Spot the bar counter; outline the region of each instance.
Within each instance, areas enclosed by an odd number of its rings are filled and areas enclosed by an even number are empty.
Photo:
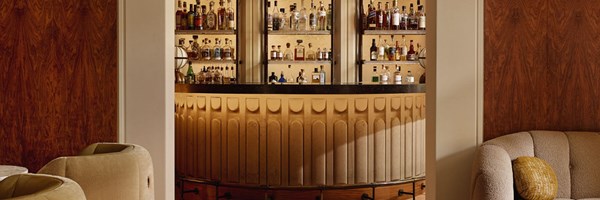
[[[229,195],[236,199],[236,195],[245,194],[244,199],[263,199],[267,196],[274,197],[304,195],[316,195],[306,199],[313,199],[321,194],[322,199],[340,199],[338,195],[351,195],[347,199],[365,199],[361,196],[387,196],[416,194],[424,188],[425,168],[425,85],[362,85],[356,84],[334,85],[247,84],[233,85],[189,85],[177,84],[175,97],[176,124],[176,171],[179,185],[178,192],[183,196],[190,195],[189,199],[195,199],[194,194],[206,197]]]

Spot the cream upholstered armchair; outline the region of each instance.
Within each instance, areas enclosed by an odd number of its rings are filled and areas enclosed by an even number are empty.
[[[521,156],[537,157],[546,161],[554,171],[558,180],[558,188],[557,199],[600,199],[600,137],[599,133],[585,132],[530,131],[510,134],[487,141],[478,149],[474,164],[472,179],[472,200],[503,200],[514,199],[518,196],[514,189],[513,172],[511,162]]]
[[[67,178],[48,175],[34,174],[19,174],[8,177],[0,182],[0,199],[17,200],[86,200],[85,196],[80,186],[75,182]]]
[[[141,146],[130,144],[102,143],[97,143],[87,147],[81,152],[79,156],[61,157],[55,159],[45,165],[38,173],[55,175],[69,178],[78,183],[82,188],[88,200],[154,200],[154,182],[152,161],[149,152]]]

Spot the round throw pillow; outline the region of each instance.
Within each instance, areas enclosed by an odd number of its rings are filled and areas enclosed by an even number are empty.
[[[513,161],[513,171],[516,189],[521,197],[526,200],[552,200],[556,198],[558,190],[558,181],[555,173],[550,165],[542,159],[534,157],[519,157]]]

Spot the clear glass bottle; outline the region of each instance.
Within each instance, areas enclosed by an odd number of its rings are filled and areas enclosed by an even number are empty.
[[[327,16],[327,30],[331,31],[332,29],[333,31],[333,5],[331,4],[328,5]]]
[[[415,79],[411,71],[408,71],[406,78],[406,84],[413,84],[415,83]]]
[[[419,7],[418,24],[418,29],[421,30],[426,30],[426,17],[425,10],[423,5],[420,5]]]
[[[373,68],[373,72],[371,78],[372,76],[371,81],[373,83],[379,83],[379,74],[377,72],[377,68],[375,65]]]
[[[320,66],[319,77],[319,83],[322,85],[326,83],[326,73],[324,69],[324,66],[322,65]]]
[[[392,45],[388,45],[387,56],[388,61],[395,61],[396,59],[396,55],[397,49],[395,45],[394,44],[394,40],[393,42],[394,35],[390,36],[392,37]]]
[[[289,26],[288,24],[289,18],[285,12],[285,8],[280,8],[280,25],[279,30],[289,30]]]
[[[409,25],[408,18],[408,13],[406,11],[406,6],[402,6],[402,11],[401,15],[400,28],[402,30],[408,30],[408,23]]]
[[[399,30],[400,28],[401,15],[400,10],[398,6],[398,0],[394,0],[393,3],[393,5],[391,17],[391,29],[394,30]]]
[[[292,4],[294,5],[290,5],[290,23],[289,21],[290,28],[291,30],[298,31],[300,30],[300,23],[299,25],[300,17],[300,12],[298,8],[296,3]]]
[[[271,54],[270,59],[273,61],[277,60],[278,52],[277,54],[276,46],[274,45],[272,45],[272,49],[270,54],[270,56]]]
[[[385,60],[385,44],[382,40],[382,36],[380,34],[379,39],[378,55],[377,60],[381,61]]]
[[[304,61],[305,59],[305,49],[304,45],[302,45],[303,40],[297,40],[298,45],[295,48],[295,60],[298,61]]]
[[[223,59],[226,60],[233,60],[232,52],[232,48],[229,43],[230,42],[228,38],[226,38],[225,41],[225,45],[223,46],[223,50],[222,55],[223,53]]]
[[[272,14],[273,21],[272,25],[273,27],[273,31],[278,31],[281,26],[281,19],[282,19],[281,15],[279,11],[278,5],[278,1],[276,0],[274,2],[274,6]]]
[[[396,71],[394,73],[394,83],[397,84],[402,84],[402,82],[401,67],[397,65],[396,66]]]
[[[222,81],[223,79],[223,84],[230,84],[231,82],[229,68],[227,65],[225,68],[225,72],[224,70],[223,75]]]
[[[207,25],[206,29],[209,30],[217,30],[217,15],[214,10],[214,3],[212,0],[209,4],[209,11],[207,14],[206,25]]]
[[[214,60],[222,60],[222,49],[220,44],[220,40],[217,38],[215,38],[215,46],[213,47],[213,51],[214,55],[213,53]]]
[[[320,7],[318,13],[318,23],[317,21],[318,30],[323,31],[327,30],[327,12],[325,7],[324,6],[322,1],[320,1]]]
[[[402,35],[402,39],[401,54],[401,59],[402,61],[406,61],[407,60],[408,52],[408,48],[406,44],[406,40],[405,35]]]
[[[382,71],[380,75],[380,83],[383,84],[388,84],[389,80],[390,82],[390,77],[391,75],[389,71],[388,72],[388,67],[386,66],[382,66]]]
[[[316,31],[317,29],[318,18],[318,14],[316,8],[316,6],[314,4],[314,0],[311,0],[311,8],[309,16],[309,22],[310,30],[312,31]]]
[[[409,30],[417,30],[418,28],[418,18],[415,12],[413,4],[411,2],[410,6],[410,10],[408,19],[409,21]]]
[[[322,55],[323,59],[321,60],[328,60],[330,59],[329,52],[328,53],[327,48],[323,48]]]
[[[298,23],[298,27],[297,30],[300,31],[306,31],[310,29],[308,25],[309,16],[308,13],[307,9],[305,7],[304,0],[301,0],[301,7],[302,7],[299,12],[300,12]]]
[[[284,60],[284,53],[281,49],[281,45],[278,45],[277,48],[277,60]]]
[[[206,73],[206,81],[204,81],[208,84],[210,84],[214,83],[214,75],[212,67],[208,67],[210,68],[207,68]]]
[[[226,13],[227,14],[226,17],[228,22],[227,25],[228,25],[227,30],[235,30],[235,25],[236,27],[235,20],[235,13],[233,7],[232,0],[227,0],[228,2],[228,7]]]
[[[287,61],[294,61],[295,57],[294,59],[294,53],[291,49],[291,45],[290,43],[286,43],[286,50],[284,52],[284,60]]]
[[[323,54],[320,48],[317,48],[316,54],[317,60],[321,61],[322,59],[323,61]]]
[[[315,52],[312,48],[312,43],[309,43],[308,46],[309,47],[307,51],[306,49],[306,60],[312,61],[317,60],[317,57]]]
[[[232,67],[231,65],[231,69],[230,78],[231,79],[230,82],[232,83],[236,83],[237,81],[237,77],[236,72],[233,65]]]
[[[209,44],[210,42],[207,37],[206,39],[205,37],[204,44],[201,48],[202,56],[203,61],[204,60],[211,60],[211,52]]]
[[[268,31],[272,31],[273,29],[273,17],[272,13],[268,11],[268,9],[269,11],[271,7],[271,3],[269,0],[267,3],[267,26]]]
[[[217,67],[215,70],[214,76],[214,80],[215,84],[222,84],[223,82],[223,73],[222,75],[223,68],[221,68]]]

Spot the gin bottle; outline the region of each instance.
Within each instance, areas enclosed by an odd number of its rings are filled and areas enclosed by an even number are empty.
[[[298,26],[297,30],[300,31],[304,31],[309,30],[308,23],[309,18],[307,9],[305,7],[304,0],[301,0],[301,7],[302,7],[299,14]]]

